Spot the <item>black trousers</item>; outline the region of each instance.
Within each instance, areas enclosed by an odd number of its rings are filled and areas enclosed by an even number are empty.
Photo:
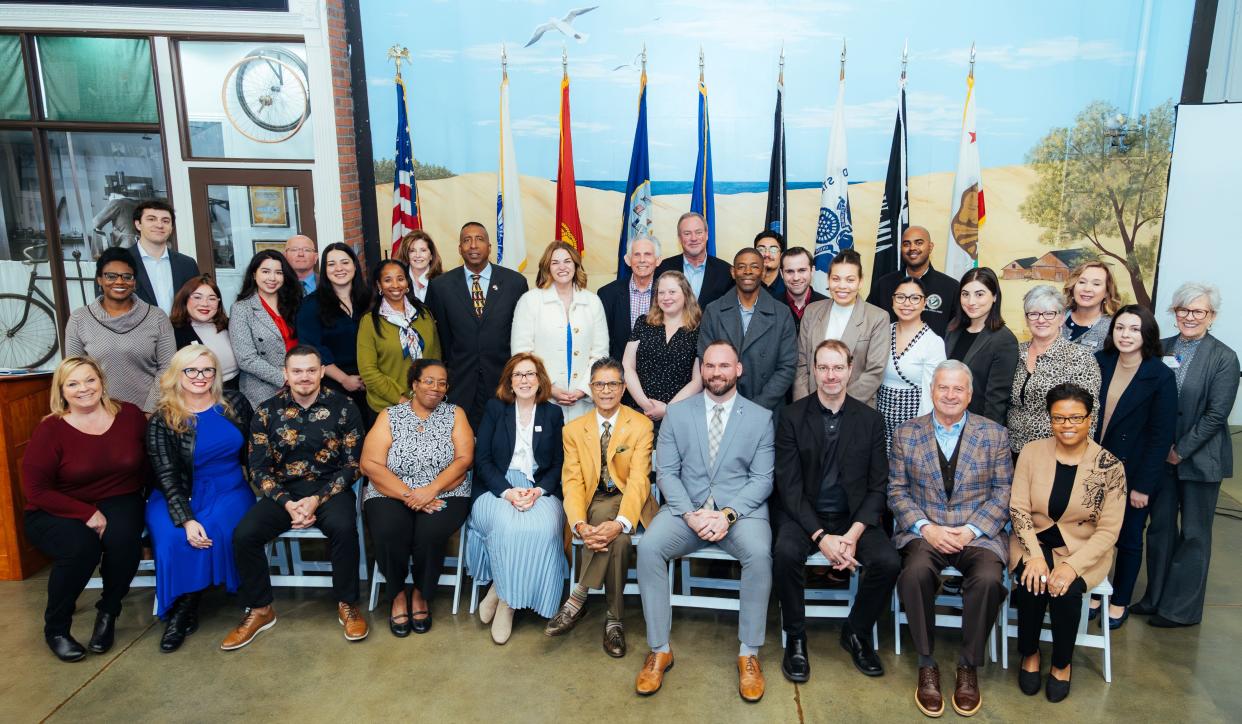
[[[773,583],[782,613],[784,630],[789,638],[805,636],[805,589],[807,556],[817,548],[801,526],[786,514],[778,511],[773,515]],[[869,526],[859,538],[856,557],[863,567],[856,597],[847,621],[862,640],[869,640],[867,635],[878,618],[889,606],[891,594],[901,570],[901,560],[890,539],[880,529]],[[824,529],[830,534],[841,535],[849,529],[851,521],[845,516],[829,520]]]
[[[235,529],[233,537],[234,554],[240,576],[239,599],[244,607],[255,608],[271,605],[273,598],[270,576],[270,563],[265,550],[266,544],[292,528],[292,519],[283,506],[270,498],[262,497],[246,514]],[[355,604],[359,597],[359,549],[355,495],[352,489],[347,489],[329,498],[315,510],[315,526],[328,537],[329,555],[332,566],[333,592],[338,602]]]
[[[364,512],[371,532],[372,548],[377,563],[386,580],[385,595],[391,600],[404,591],[407,574],[411,572],[410,560],[413,560],[412,580],[414,585],[430,606],[444,562],[444,548],[449,538],[462,527],[470,514],[472,499],[467,497],[455,496],[443,499],[447,507],[434,513],[415,512],[396,499],[385,497],[368,499],[364,504]]]
[[[990,550],[976,546],[968,546],[956,554],[944,555],[920,537],[907,543],[901,550],[903,565],[897,588],[907,616],[916,651],[922,656],[931,656],[934,650],[935,598],[940,585],[940,573],[945,567],[953,566],[963,573],[962,587],[963,611],[961,659],[969,666],[982,666],[985,662],[984,651],[997,614],[1006,594],[1004,583],[1004,562]]]
[[[1065,594],[1054,598],[1047,593],[1033,594],[1020,583],[1025,566],[1020,562],[1014,572],[1012,599],[1018,618],[1018,651],[1021,656],[1026,657],[1038,652],[1045,610],[1049,613],[1053,643],[1051,665],[1060,669],[1070,665],[1072,658],[1081,617],[1082,598],[1086,591],[1085,581],[1079,576],[1072,582]],[[1044,548],[1045,559],[1052,570],[1051,553]]]
[[[61,517],[38,510],[25,513],[25,532],[33,544],[53,561],[49,579],[44,631],[46,635],[69,635],[77,599],[85,588],[95,569],[99,567],[103,585],[102,596],[95,606],[99,611],[117,615],[121,612],[123,598],[128,592],[140,560],[145,505],[141,496],[135,493],[101,500],[96,505],[107,521],[103,537],[97,534],[78,519]]]
[[[1126,607],[1132,602],[1133,594],[1143,559],[1144,545],[1144,535],[1149,515],[1156,503],[1156,498],[1160,496],[1171,496],[1174,492],[1171,485],[1166,489],[1158,489],[1150,494],[1148,507],[1136,508],[1130,504],[1128,495],[1123,523],[1116,544],[1115,570],[1112,581],[1114,592],[1110,600],[1110,604]]]

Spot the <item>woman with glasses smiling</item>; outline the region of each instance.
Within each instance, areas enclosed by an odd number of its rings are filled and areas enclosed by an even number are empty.
[[[146,445],[157,483],[147,503],[145,519],[155,548],[157,616],[166,619],[166,628],[159,645],[162,652],[174,652],[198,627],[198,604],[203,590],[222,583],[229,592],[237,592],[240,580],[232,549],[233,531],[256,500],[243,472],[252,408],[240,392],[223,389],[217,356],[206,345],[192,344],[178,351],[160,380],[160,399],[146,431]]]
[[[907,277],[897,285],[892,297],[893,310],[898,319],[890,325],[890,349],[882,383],[876,394],[876,408],[885,418],[886,446],[891,446],[892,435],[899,426],[915,417],[929,413],[932,408],[930,385],[936,366],[946,358],[944,341],[923,321],[921,316],[926,304],[927,293],[923,282],[919,278]]]
[[[204,274],[195,277],[186,282],[176,294],[170,319],[173,329],[177,348],[181,349],[193,344],[204,344],[215,354],[219,363],[218,375],[226,389],[239,390],[239,371],[228,330],[228,318],[223,309],[221,292],[211,275]]]
[[[167,367],[176,347],[172,326],[163,311],[138,299],[135,293],[136,270],[132,256],[124,249],[114,247],[105,250],[97,261],[95,281],[104,292],[99,298],[71,312],[66,329],[66,357],[89,356],[98,362],[109,377],[108,395],[113,399],[133,403],[149,414],[154,408],[158,397],[157,379]]]
[[[1027,442],[1051,436],[1052,432],[1045,404],[1046,393],[1060,383],[1071,382],[1086,390],[1094,398],[1098,396],[1101,382],[1100,368],[1092,351],[1065,338],[1061,334],[1066,308],[1063,294],[1052,285],[1037,285],[1027,292],[1023,299],[1024,314],[1031,339],[1019,344],[1017,365],[1011,389],[1008,423],[1011,446],[1015,459]],[[1091,421],[1091,434],[1096,429],[1094,416]]]

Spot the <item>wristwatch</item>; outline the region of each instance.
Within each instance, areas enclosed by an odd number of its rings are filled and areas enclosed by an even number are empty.
[[[724,513],[727,522],[730,527],[739,520],[739,517],[735,510],[729,507],[727,507],[720,510]]]

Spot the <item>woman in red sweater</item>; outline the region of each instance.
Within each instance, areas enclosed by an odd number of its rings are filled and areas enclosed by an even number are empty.
[[[142,491],[149,470],[144,447],[146,417],[136,405],[109,399],[104,375],[98,364],[89,357],[70,357],[59,363],[52,380],[51,413],[35,428],[22,463],[22,487],[26,499],[25,532],[33,544],[54,561],[49,577],[44,632],[48,646],[61,661],[78,661],[86,656],[86,649],[72,637],[70,627],[77,600],[98,565],[103,581],[102,595],[96,606],[98,613],[88,649],[102,655],[113,646],[116,620],[140,561],[144,506]]]

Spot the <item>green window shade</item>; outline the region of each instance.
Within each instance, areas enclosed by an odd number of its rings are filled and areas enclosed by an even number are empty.
[[[17,36],[5,35],[0,37],[0,68],[7,69],[6,73],[0,75],[0,119],[11,120],[26,120],[30,118],[30,113],[20,41]]]
[[[133,122],[154,123],[158,121],[152,72],[149,41],[145,39],[42,36],[37,38],[37,43],[46,115],[49,120]]]

